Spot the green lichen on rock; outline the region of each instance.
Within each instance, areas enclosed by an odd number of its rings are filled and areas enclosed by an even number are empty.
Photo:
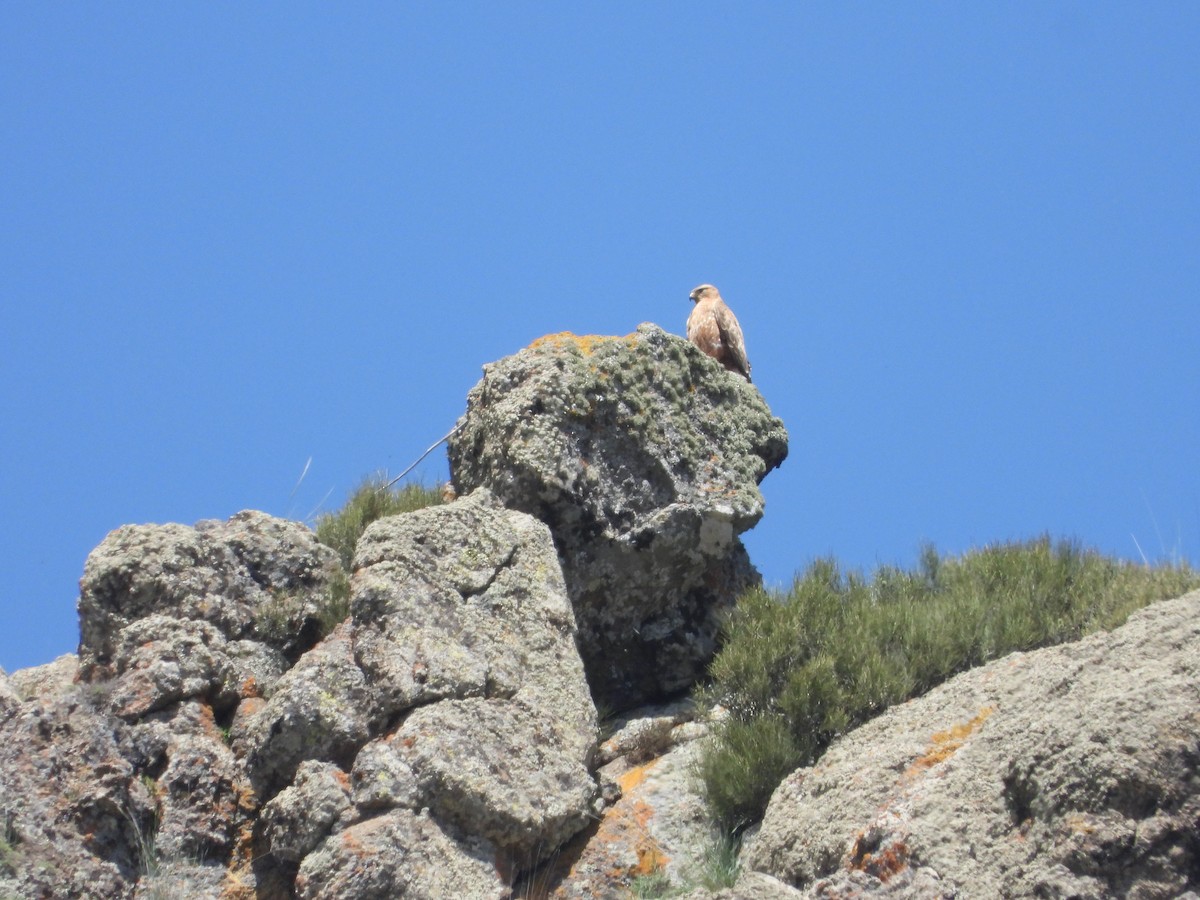
[[[701,674],[714,649],[719,615],[742,590],[759,581],[737,536],[757,524],[765,508],[758,482],[787,456],[787,433],[755,387],[729,372],[690,343],[649,323],[623,337],[551,335],[484,369],[484,377],[468,395],[468,407],[449,444],[452,479],[460,494],[486,486],[507,506],[527,512],[546,523],[553,533],[580,628],[580,645],[594,693],[599,701],[620,709],[686,688]]]

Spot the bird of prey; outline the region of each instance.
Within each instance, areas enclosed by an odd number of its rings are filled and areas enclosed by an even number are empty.
[[[722,299],[716,287],[710,284],[702,284],[690,292],[690,299],[697,304],[687,319],[687,338],[706,354],[718,360],[729,370],[741,374],[750,382],[751,367],[746,354],[742,331],[735,315]]]

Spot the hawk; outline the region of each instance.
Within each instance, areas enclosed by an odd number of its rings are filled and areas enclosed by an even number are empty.
[[[718,360],[729,370],[741,374],[750,382],[751,367],[746,355],[742,331],[735,315],[722,299],[716,287],[710,284],[702,284],[690,292],[690,299],[697,304],[687,319],[687,338],[706,354]]]

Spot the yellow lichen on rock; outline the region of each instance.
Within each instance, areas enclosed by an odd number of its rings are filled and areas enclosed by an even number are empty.
[[[536,349],[554,346],[573,346],[586,356],[592,355],[599,345],[607,342],[621,340],[631,342],[636,338],[636,334],[630,334],[623,337],[604,335],[577,335],[568,331],[545,335],[535,340],[530,344],[528,349]]]

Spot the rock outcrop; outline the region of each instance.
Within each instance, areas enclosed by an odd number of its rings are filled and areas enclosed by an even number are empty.
[[[688,342],[649,324],[625,337],[579,337],[568,333],[544,338],[519,353],[485,367],[483,379],[469,393],[467,410],[449,444],[452,481],[460,494],[485,486],[509,507],[529,513],[551,528],[579,626],[579,644],[596,702],[619,711],[680,692],[700,677],[714,652],[719,616],[757,576],[737,535],[757,524],[765,509],[758,483],[787,456],[787,433],[754,386],[727,371]]]
[[[675,713],[639,718],[598,750],[595,693],[613,708],[689,688],[713,653],[719,613],[757,577],[737,537],[764,513],[758,482],[786,455],[786,433],[754,389],[682,340],[647,325],[628,338],[551,337],[487,369],[451,446],[457,501],[372,523],[358,543],[352,576],[305,525],[247,510],[226,521],[119,527],[89,555],[81,582],[79,655],[0,679],[0,896],[117,898],[386,897],[504,898],[560,849],[656,803],[654,864],[684,857],[682,833],[707,832],[688,774],[688,749],[653,765],[658,775],[643,786],[633,772],[689,728]],[[594,843],[585,856],[599,873],[610,851]],[[621,852],[641,866],[644,846],[629,843]]]
[[[454,503],[375,522],[361,538],[344,622],[322,638],[313,625],[329,618],[334,556],[302,526],[250,512],[223,523],[125,527],[115,532],[90,556],[81,585],[80,683],[67,686],[74,659],[0,680],[0,807],[4,814],[0,888],[19,896],[125,897],[161,885],[167,874],[194,896],[503,897],[516,877],[584,828],[595,814],[599,791],[588,767],[596,746],[596,715],[575,643],[575,621],[549,530],[480,490]]]
[[[743,865],[803,889],[803,897],[1183,897],[1200,887],[1200,591],[1156,604],[1134,614],[1122,628],[1071,644],[1010,656],[963,674],[919,698],[892,709],[833,744],[815,767],[795,771],[774,794],[761,828],[743,851]]]
[[[614,713],[690,686],[712,654],[719,614],[756,576],[737,537],[764,513],[758,482],[786,456],[786,433],[753,387],[680,339],[647,325],[625,338],[551,337],[486,368],[450,445],[456,502],[374,522],[359,541],[352,579],[306,526],[247,511],[224,522],[120,527],[89,556],[81,584],[79,655],[0,678],[0,898],[393,898],[622,897],[644,876],[675,889],[694,884],[711,836],[691,771],[706,728],[686,702],[633,712],[598,746],[595,695]],[[741,876],[731,889],[693,891],[689,900],[844,897],[1200,897],[1200,592],[1146,608],[1113,633],[1001,660],[963,675],[840,738],[814,767],[798,770],[777,789],[761,827],[747,839]]]

